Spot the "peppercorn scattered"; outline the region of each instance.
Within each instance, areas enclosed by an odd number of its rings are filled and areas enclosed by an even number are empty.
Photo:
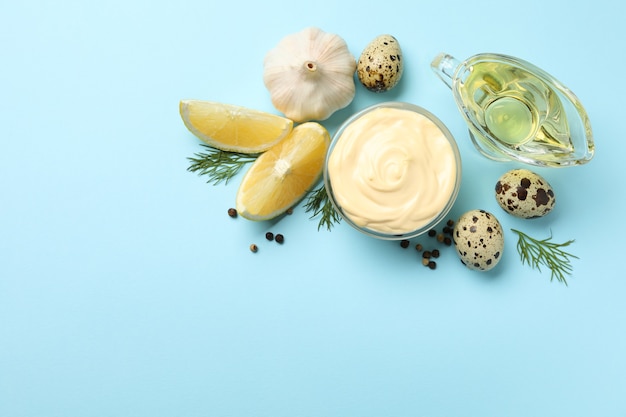
[[[453,242],[451,237],[453,234],[453,227],[455,223],[452,219],[448,219],[444,227],[440,231],[436,229],[430,229],[427,233],[428,237],[435,238],[436,243],[430,243],[431,246],[427,251],[422,243],[416,243],[414,247],[417,252],[420,253],[421,261],[422,265],[432,270],[437,269],[437,262],[434,260],[439,258],[441,254],[441,247],[437,244],[444,244],[447,246],[451,246]],[[411,244],[410,240],[406,239],[400,241],[400,245],[403,249],[409,247]]]
[[[286,212],[287,215],[292,215],[294,210],[293,209],[292,207],[291,207],[287,209]]]
[[[228,215],[232,218],[236,218],[238,214],[236,209],[234,208],[229,208],[228,211]]]
[[[250,247],[249,246],[251,252],[256,253],[258,250],[258,246],[255,244],[251,244]]]
[[[267,232],[265,235],[266,239],[269,241],[273,241],[274,239],[274,234],[271,232]]]
[[[275,237],[275,241],[280,244],[282,244],[284,241],[284,236],[281,234],[276,234]]]

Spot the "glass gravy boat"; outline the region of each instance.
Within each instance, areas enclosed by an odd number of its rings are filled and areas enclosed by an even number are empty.
[[[564,85],[541,69],[523,60],[500,54],[479,54],[460,62],[450,55],[442,53],[432,61],[431,67],[441,80],[452,89],[455,101],[468,125],[471,139],[478,150],[485,156],[491,159],[501,161],[517,160],[532,165],[547,167],[563,167],[583,164],[591,160],[594,154],[594,142],[589,118],[578,98]]]

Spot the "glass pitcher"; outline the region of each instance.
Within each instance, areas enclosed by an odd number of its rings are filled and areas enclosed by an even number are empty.
[[[477,149],[488,158],[501,161],[515,160],[534,165],[548,167],[563,167],[583,164],[591,160],[594,154],[593,137],[589,118],[578,98],[564,85],[541,69],[521,59],[499,54],[478,54],[462,62],[443,52],[432,61],[431,67],[441,80],[452,89],[455,101],[469,128],[470,136]]]

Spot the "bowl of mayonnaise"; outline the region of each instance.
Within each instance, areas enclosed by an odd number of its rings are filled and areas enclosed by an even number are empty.
[[[325,186],[330,200],[337,211],[348,224],[367,235],[382,239],[395,240],[414,238],[435,227],[450,211],[458,194],[461,181],[461,158],[455,139],[447,128],[436,116],[419,106],[402,102],[385,102],[363,109],[346,120],[339,128],[333,137],[327,154],[323,173]]]

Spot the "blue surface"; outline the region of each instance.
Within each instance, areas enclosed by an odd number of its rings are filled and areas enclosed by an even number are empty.
[[[626,283],[623,264],[624,97],[622,40],[626,39],[623,1],[586,2],[530,0],[516,5],[494,1],[403,2],[343,4],[324,0],[306,3],[267,1],[249,5],[227,2],[12,2],[0,5],[0,142],[0,417],[71,416],[626,416]],[[501,264],[489,274],[465,270],[451,250],[444,250],[436,271],[423,268],[414,250],[363,236],[343,223],[330,232],[320,231],[301,207],[277,222],[257,223],[227,217],[226,208],[233,206],[238,182],[213,187],[187,170],[187,158],[202,149],[180,120],[177,103],[184,98],[216,100],[274,112],[262,79],[262,57],[284,36],[311,25],[343,36],[355,56],[377,34],[395,34],[405,52],[405,74],[397,89],[379,96],[359,87],[353,104],[324,123],[331,133],[354,111],[383,100],[407,101],[423,106],[441,118],[458,140],[464,163],[463,184],[451,217],[478,207],[497,213],[505,229],[519,228],[540,238],[552,232],[556,241],[576,240],[570,251],[578,256],[567,287],[520,263],[510,232]],[[519,221],[498,210],[492,191],[499,174],[518,165],[487,162],[472,146],[448,88],[429,70],[430,60],[442,50],[462,59],[479,52],[499,52],[526,59],[554,75],[578,95],[590,115],[597,145],[596,158],[584,167],[540,171],[556,189],[558,205],[546,219]],[[267,230],[286,235],[282,246],[264,241]],[[254,241],[261,249],[254,255],[247,248]]]

